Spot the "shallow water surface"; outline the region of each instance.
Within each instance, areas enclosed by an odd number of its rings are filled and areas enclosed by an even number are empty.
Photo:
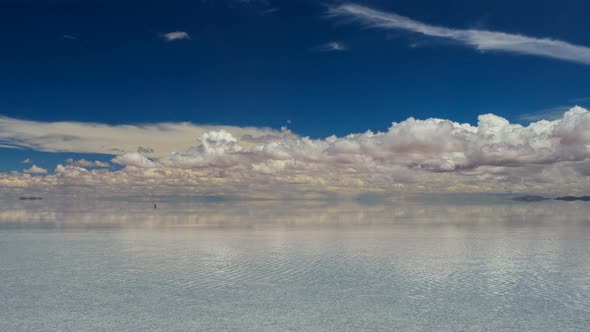
[[[272,202],[163,203],[158,210],[147,209],[143,203],[100,202],[88,207],[54,207],[46,202],[27,202],[1,208],[0,220],[0,330],[15,331],[39,330],[76,331],[234,330],[238,331],[317,330],[400,330],[441,331],[478,330],[583,331],[590,327],[590,204],[555,202],[510,204],[468,205],[401,203],[387,204]]]

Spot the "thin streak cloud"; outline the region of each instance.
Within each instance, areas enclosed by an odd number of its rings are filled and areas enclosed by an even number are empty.
[[[553,121],[561,118],[565,112],[572,108],[572,106],[567,106],[561,105],[563,106],[557,106],[550,108],[544,109],[529,113],[525,113],[519,116],[518,120],[529,122],[534,122],[542,120],[548,120]]]
[[[422,34],[427,36],[452,40],[480,51],[500,51],[518,54],[532,55],[551,58],[583,64],[590,65],[590,47],[572,44],[564,41],[548,38],[536,38],[523,35],[485,30],[469,29],[455,29],[427,24],[392,12],[381,11],[364,6],[353,4],[346,4],[328,8],[332,17],[348,18],[370,27],[401,30]]]
[[[168,42],[180,40],[187,40],[191,39],[189,34],[187,32],[181,31],[175,31],[173,32],[165,33],[160,35],[164,40]]]
[[[317,50],[323,52],[342,52],[350,50],[350,46],[344,43],[337,41],[332,41],[327,43],[317,46],[319,47],[316,47]]]
[[[8,148],[25,149],[48,152],[69,152],[111,154],[138,151],[141,146],[155,157],[165,156],[180,149],[185,149],[195,144],[202,134],[210,131],[225,130],[230,131],[239,138],[246,137],[255,139],[269,135],[276,136],[278,131],[265,128],[222,126],[204,126],[187,123],[159,123],[132,125],[112,125],[96,123],[68,122],[45,122],[22,120],[0,116],[0,147]]]
[[[78,40],[78,38],[72,35],[66,34],[65,33],[62,37],[63,39],[70,40]]]

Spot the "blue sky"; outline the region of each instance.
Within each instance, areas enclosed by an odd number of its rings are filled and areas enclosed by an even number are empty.
[[[0,111],[5,116],[47,121],[67,120],[124,123],[170,121],[190,121],[198,123],[280,127],[291,119],[293,129],[302,134],[316,137],[387,128],[392,121],[399,121],[411,116],[422,118],[435,116],[474,123],[475,115],[488,112],[515,119],[520,115],[571,103],[571,99],[590,97],[587,84],[590,66],[551,59],[494,52],[483,53],[445,41],[400,31],[365,29],[342,20],[326,18],[326,5],[316,1],[237,1],[89,1],[82,4],[76,1],[3,1],[0,17],[3,51],[0,55],[0,69],[3,74],[0,90]],[[582,45],[590,45],[586,13],[590,10],[590,5],[579,1],[465,1],[362,1],[366,5],[432,24],[456,28],[482,28],[537,37],[550,37]],[[351,47],[347,52],[320,52],[313,48],[332,41],[344,42]],[[185,30],[192,39],[166,43],[157,34]]]
[[[0,35],[3,45],[0,55],[0,116],[44,123],[63,121],[100,123],[106,125],[190,122],[197,125],[210,125],[268,127],[278,131],[285,125],[296,134],[318,139],[333,135],[341,136],[368,131],[387,131],[391,124],[412,117],[420,119],[439,118],[476,124],[480,114],[492,113],[516,123],[526,124],[544,118],[552,120],[574,105],[590,106],[590,67],[585,48],[590,45],[587,14],[590,10],[590,4],[579,1],[376,1],[341,2],[251,0],[189,1],[5,1],[0,2]],[[467,30],[492,31],[538,39],[547,38],[583,48],[572,51],[574,60],[503,49],[478,49],[459,37],[443,37],[406,28],[384,27],[359,15],[343,12],[343,5],[352,5],[390,15],[399,15],[429,27],[443,27],[454,32]],[[31,158],[39,166],[50,169],[67,158],[109,161],[116,154],[97,154],[93,151],[45,152],[29,147],[25,149],[0,149],[2,160],[0,171],[23,169],[22,159]],[[166,33],[179,32],[176,40],[166,40]]]

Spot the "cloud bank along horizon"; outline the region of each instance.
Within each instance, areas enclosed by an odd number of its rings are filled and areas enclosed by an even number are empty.
[[[0,118],[0,141],[4,147],[25,148],[48,152],[102,153],[115,155],[110,162],[123,168],[115,170],[106,162],[69,159],[57,165],[52,173],[31,163],[21,172],[0,173],[0,191],[38,190],[42,191],[81,188],[103,193],[116,192],[143,193],[146,187],[155,193],[187,193],[265,197],[326,194],[354,194],[363,192],[408,193],[484,192],[585,193],[590,182],[590,111],[577,106],[565,112],[561,118],[553,121],[541,120],[528,125],[512,124],[504,118],[491,114],[479,115],[477,126],[436,118],[421,120],[411,118],[391,125],[386,132],[367,132],[315,139],[298,135],[285,128],[278,130],[266,128],[219,126],[201,126],[189,123],[167,123],[144,125],[111,125],[91,123],[63,122],[49,123],[19,120],[5,117]]]

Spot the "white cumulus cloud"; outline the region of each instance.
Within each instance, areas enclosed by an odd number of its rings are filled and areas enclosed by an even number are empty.
[[[140,168],[155,168],[156,164],[152,161],[146,157],[141,154],[136,152],[126,153],[122,155],[116,157],[111,161],[119,165],[130,166]]]
[[[65,165],[58,165],[53,174],[38,176],[20,173],[0,173],[0,184],[5,188],[69,188],[76,186],[93,190],[149,192],[185,192],[207,194],[228,194],[271,197],[282,196],[292,197],[296,192],[310,194],[374,192],[524,192],[572,194],[585,193],[590,183],[590,112],[582,107],[574,107],[555,120],[541,120],[525,126],[511,123],[504,118],[491,114],[480,115],[476,125],[434,118],[420,120],[412,118],[392,123],[387,131],[355,133],[340,137],[334,136],[318,139],[300,136],[286,129],[280,132],[227,127],[202,132],[189,138],[194,143],[164,155],[146,157],[143,153],[135,152],[138,146],[153,146],[154,141],[133,143],[134,149],[116,156],[111,162],[125,167],[118,170],[98,167],[96,162],[71,160]],[[170,126],[166,136],[179,137],[174,129],[186,134],[184,126]],[[34,166],[24,173],[40,174]],[[81,134],[78,140],[87,143],[87,137]]]
[[[23,170],[23,173],[30,174],[45,174],[49,172],[46,169],[39,167],[35,165],[32,165],[30,168]]]

